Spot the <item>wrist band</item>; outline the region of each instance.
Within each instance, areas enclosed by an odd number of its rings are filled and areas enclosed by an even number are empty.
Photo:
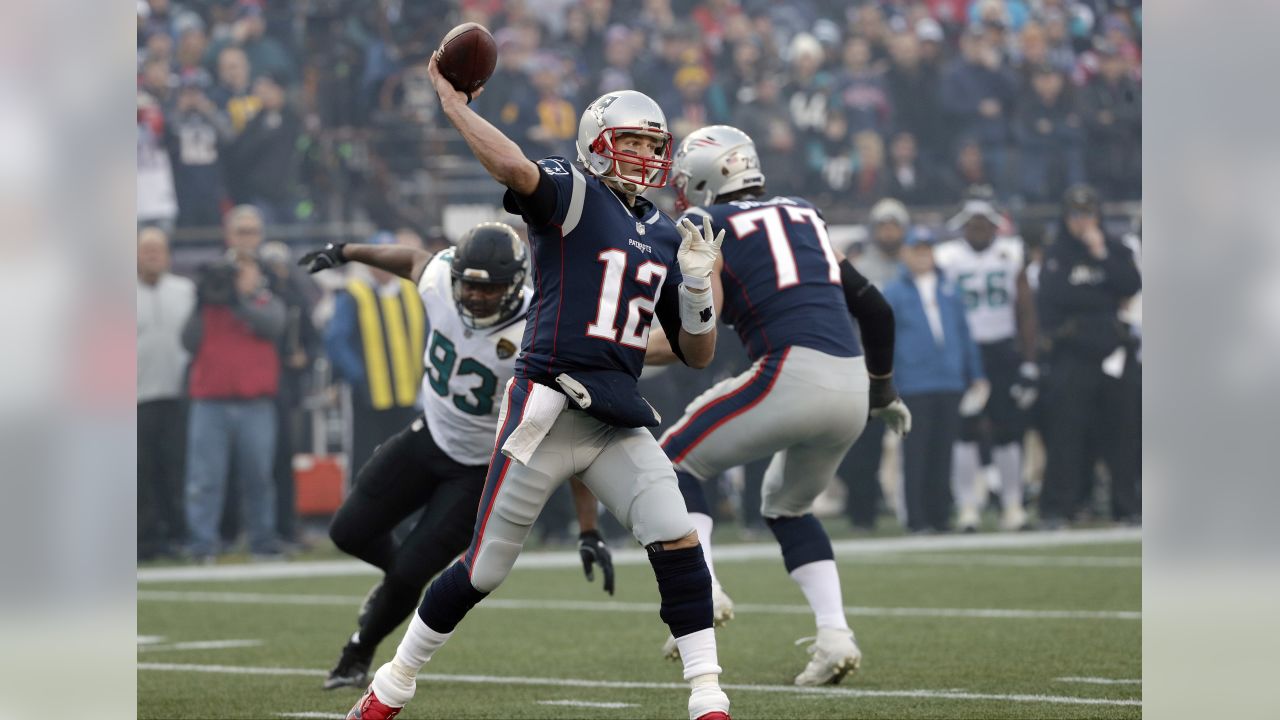
[[[715,317],[712,294],[710,290],[700,293],[693,292],[682,283],[679,288],[680,304],[680,313],[682,328],[691,335],[701,335],[711,332],[715,327]]]
[[[692,290],[708,290],[711,286],[709,276],[703,277],[696,277],[688,275],[683,275],[683,285]]]

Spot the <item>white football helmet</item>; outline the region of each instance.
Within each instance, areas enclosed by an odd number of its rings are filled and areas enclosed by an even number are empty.
[[[676,210],[682,212],[691,205],[704,206],[711,204],[717,196],[751,187],[764,187],[765,180],[753,141],[747,134],[736,128],[724,125],[716,125],[702,128],[693,132],[682,141],[673,161],[673,185],[676,191]]]
[[[666,185],[671,166],[672,136],[668,130],[665,115],[656,102],[640,92],[627,90],[608,93],[598,98],[589,105],[581,116],[576,144],[579,160],[587,171],[609,182],[628,194],[639,194],[646,188],[660,188]],[[646,158],[614,149],[617,136],[628,134],[647,135],[659,141],[656,157]],[[643,167],[644,180],[622,176],[618,170],[618,160]]]

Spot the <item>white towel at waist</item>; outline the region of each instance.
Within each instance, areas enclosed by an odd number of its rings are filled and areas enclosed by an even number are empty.
[[[524,407],[523,416],[518,426],[511,433],[501,449],[504,455],[521,463],[527,465],[533,454],[567,404],[568,398],[563,394],[549,387],[537,383],[533,383]],[[503,424],[500,418],[499,427]]]

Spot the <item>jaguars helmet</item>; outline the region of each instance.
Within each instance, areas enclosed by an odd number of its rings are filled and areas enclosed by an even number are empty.
[[[716,125],[702,128],[693,132],[682,141],[675,155],[672,168],[672,183],[676,192],[676,211],[682,212],[691,206],[705,206],[711,204],[716,197],[747,188],[765,186],[765,177],[761,170],[759,157],[751,138],[741,130],[727,125]]]
[[[663,112],[656,102],[639,91],[613,91],[598,98],[589,105],[581,116],[576,144],[579,162],[591,173],[629,194],[641,194],[644,188],[660,188],[666,186],[670,170],[673,141]],[[638,134],[649,136],[660,142],[656,157],[646,158],[616,149],[615,142],[619,135]],[[644,171],[644,179],[621,176],[618,166],[619,160],[640,166]]]
[[[451,268],[452,295],[462,320],[469,328],[482,329],[496,325],[513,317],[520,309],[523,302],[524,281],[528,274],[530,262],[527,247],[510,225],[497,222],[480,223],[466,232],[452,251]],[[506,287],[505,291],[498,299],[490,300],[464,296],[463,283]]]

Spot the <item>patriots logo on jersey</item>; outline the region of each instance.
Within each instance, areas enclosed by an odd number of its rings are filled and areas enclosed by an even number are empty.
[[[496,354],[499,359],[507,359],[513,356],[516,351],[516,345],[509,340],[504,338],[498,341],[496,349]]]

